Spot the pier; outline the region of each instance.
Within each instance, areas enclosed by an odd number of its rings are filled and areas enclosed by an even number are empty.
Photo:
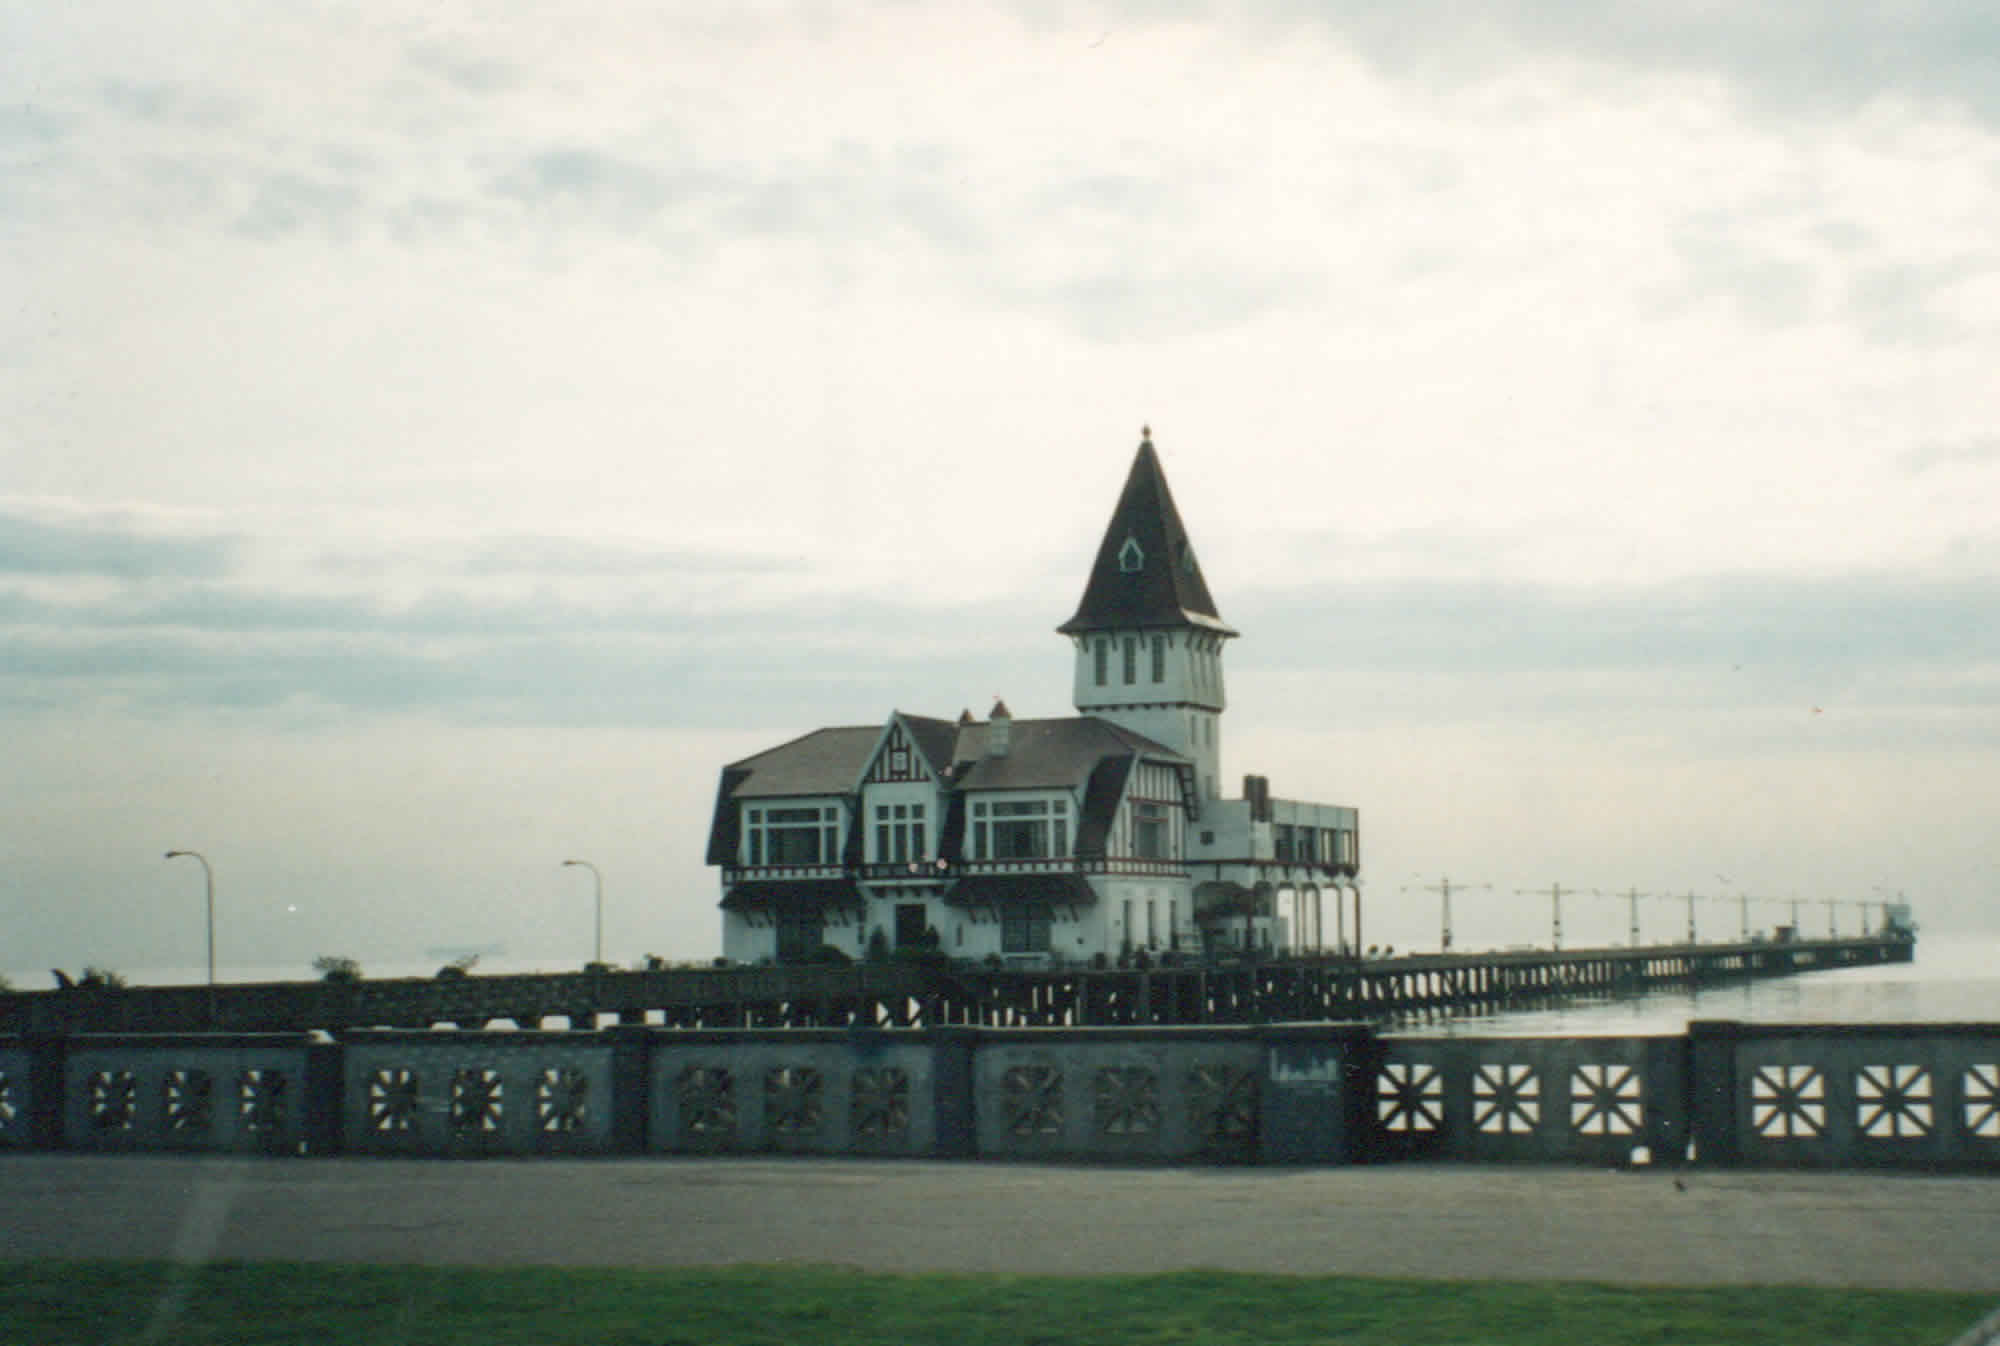
[[[997,969],[918,958],[838,966],[781,966],[154,987],[73,987],[52,991],[0,993],[0,1033],[300,1032],[379,1028],[592,1028],[611,1023],[693,1029],[1178,1026],[1341,1021],[1396,1023],[1542,1007],[1580,998],[1605,998],[1913,959],[1914,940],[1894,932],[1842,939],[1436,954],[1365,960],[1327,956],[1249,961],[1163,959],[1153,967]]]

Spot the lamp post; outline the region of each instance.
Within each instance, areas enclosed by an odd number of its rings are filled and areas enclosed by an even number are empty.
[[[594,963],[603,964],[602,943],[603,888],[601,873],[594,864],[586,860],[574,859],[567,859],[562,862],[563,867],[576,866],[588,869],[593,874],[595,899],[594,948]]]
[[[206,857],[199,852],[191,850],[171,850],[165,853],[165,858],[191,857],[201,862],[205,878],[207,961],[207,978],[210,1018],[212,1023],[215,1009],[215,951],[214,888],[212,868]]]

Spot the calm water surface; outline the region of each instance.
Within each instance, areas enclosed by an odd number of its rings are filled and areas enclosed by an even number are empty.
[[[1689,992],[1659,991],[1631,999],[1576,1002],[1561,1008],[1443,1021],[1403,1030],[1428,1034],[1497,1036],[1677,1034],[1693,1019],[1733,1019],[1756,1022],[1869,1023],[2000,1022],[2000,938],[1985,936],[1920,938],[1914,963],[1817,972]]]

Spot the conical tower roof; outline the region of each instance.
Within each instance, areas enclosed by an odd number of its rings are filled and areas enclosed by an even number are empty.
[[[1200,627],[1229,637],[1237,634],[1219,618],[1147,430],[1105,533],[1076,613],[1057,630],[1065,634],[1111,629]]]

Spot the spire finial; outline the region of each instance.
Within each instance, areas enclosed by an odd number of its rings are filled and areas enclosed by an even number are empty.
[[[1150,445],[1151,439],[1150,425],[1142,425],[1142,444]]]

